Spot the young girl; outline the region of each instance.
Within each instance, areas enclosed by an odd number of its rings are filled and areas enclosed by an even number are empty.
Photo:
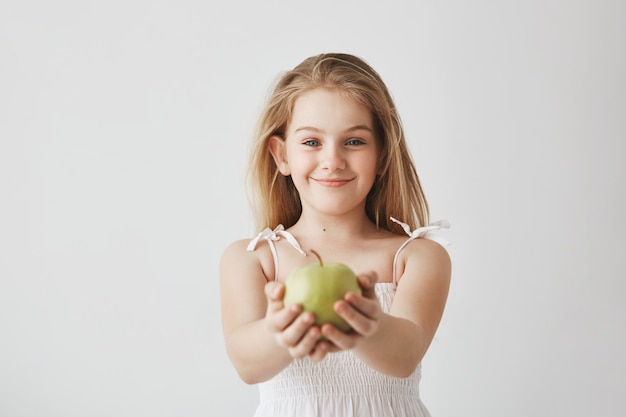
[[[365,61],[348,54],[324,54],[307,59],[280,78],[260,119],[252,154],[249,174],[255,193],[255,206],[259,230],[265,228],[256,238],[238,241],[227,247],[222,257],[220,279],[223,329],[228,355],[244,382],[260,384],[260,403],[255,416],[282,417],[339,416],[429,416],[419,396],[420,364],[435,334],[446,303],[451,273],[449,255],[430,232],[448,225],[444,222],[427,225],[428,209],[393,100],[379,75]],[[335,310],[354,330],[346,334],[329,324],[317,327],[314,315],[297,305],[284,306],[284,281],[294,268],[317,262],[310,249],[319,253],[324,262],[339,262],[348,265],[358,276],[363,295],[350,292],[333,306]]]

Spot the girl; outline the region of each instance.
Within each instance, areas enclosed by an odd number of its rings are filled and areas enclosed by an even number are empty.
[[[379,75],[365,61],[348,54],[324,54],[307,59],[279,80],[260,119],[252,153],[249,174],[255,193],[254,205],[259,230],[269,225],[255,239],[236,241],[223,252],[220,279],[223,329],[227,352],[241,378],[247,383],[260,383],[260,403],[255,416],[362,416],[429,416],[419,396],[420,363],[438,327],[447,300],[451,271],[448,253],[429,232],[448,225],[444,222],[427,225],[428,209],[393,100]],[[284,307],[284,281],[293,269],[318,260],[307,253],[313,248],[325,262],[343,262],[357,273],[363,295],[349,293],[334,305],[335,311],[354,329],[346,334],[329,324],[314,326],[314,315],[296,305]]]

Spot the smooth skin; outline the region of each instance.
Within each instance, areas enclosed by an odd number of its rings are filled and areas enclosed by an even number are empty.
[[[326,355],[343,350],[350,350],[373,369],[392,376],[407,377],[414,371],[428,349],[442,316],[449,290],[451,267],[447,251],[437,243],[424,239],[414,240],[401,251],[396,267],[398,287],[389,313],[384,313],[375,294],[375,285],[392,282],[393,255],[407,238],[378,228],[365,215],[365,200],[378,172],[377,159],[379,151],[371,114],[366,107],[350,99],[336,89],[319,88],[303,94],[296,100],[285,138],[272,137],[269,149],[283,175],[290,175],[300,194],[303,208],[301,218],[289,230],[305,250],[315,249],[326,262],[342,262],[357,272],[363,295],[349,293],[335,304],[335,310],[355,330],[346,335],[329,324],[319,327],[313,325],[314,316],[297,306],[283,306],[284,282],[294,268],[316,261],[312,256],[302,256],[283,239],[275,242],[279,260],[278,279],[274,281],[275,265],[267,242],[261,241],[254,252],[245,251],[249,240],[238,241],[227,247],[221,259],[220,280],[223,330],[228,354],[243,381],[251,384],[269,380],[296,359],[307,357],[320,362]]]

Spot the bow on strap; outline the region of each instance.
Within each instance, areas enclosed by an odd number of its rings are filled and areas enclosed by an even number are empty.
[[[278,257],[274,241],[279,241],[281,237],[284,237],[298,252],[304,256],[306,256],[306,252],[304,252],[295,238],[291,233],[285,231],[284,227],[281,223],[273,230],[266,228],[250,241],[249,245],[247,247],[247,251],[252,252],[260,240],[263,239],[267,240],[273,257],[275,268],[275,281],[278,274]]]
[[[443,238],[430,232],[444,228],[449,228],[451,224],[446,220],[442,220],[430,223],[429,225],[420,227],[412,231],[411,230],[409,225],[398,220],[393,217],[389,217],[392,221],[398,224],[402,227],[409,237],[400,247],[396,252],[393,264],[393,276],[394,284],[396,281],[396,274],[395,272],[397,259],[400,252],[405,246],[413,240],[420,238],[426,238],[434,241],[444,246],[448,246],[450,243]]]
[[[451,226],[447,220],[441,220],[433,222],[426,226],[420,227],[412,231],[410,229],[409,225],[398,220],[393,217],[389,217],[392,221],[398,224],[402,227],[409,237],[408,241],[422,237],[435,241],[439,243],[444,246],[448,246],[450,243],[446,240],[430,232],[442,229],[443,228],[448,228]]]

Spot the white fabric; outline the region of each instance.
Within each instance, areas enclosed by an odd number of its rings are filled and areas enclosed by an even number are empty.
[[[408,378],[396,378],[378,372],[367,366],[350,351],[343,351],[327,355],[321,362],[315,363],[306,358],[292,361],[290,365],[272,379],[259,384],[260,403],[253,417],[426,417],[431,416],[421,400],[419,390],[419,384],[421,376],[421,363]],[[394,282],[376,283],[375,291],[384,312],[389,313],[394,297],[396,285],[395,276],[395,262],[400,251],[412,240],[419,238],[434,238],[428,233],[449,225],[444,221],[411,231],[408,225],[392,219],[403,226],[409,237],[396,252],[394,259]],[[278,270],[278,261],[273,242],[284,236],[301,254],[302,250],[294,237],[280,226],[274,230],[266,229],[250,242],[247,250],[253,250],[260,239],[266,239],[269,243],[274,258],[276,274]],[[442,243],[443,239],[432,239]]]
[[[276,280],[278,275],[278,257],[274,242],[280,240],[280,237],[284,237],[301,255],[306,256],[306,253],[301,248],[294,236],[290,233],[284,230],[283,224],[279,225],[273,230],[266,228],[253,239],[252,239],[247,247],[247,251],[253,252],[260,239],[264,239],[268,241],[273,258],[275,268],[274,280]]]
[[[370,368],[361,361],[349,350],[327,355],[320,363],[315,363],[307,359],[295,360],[286,368],[272,379],[259,385],[260,401],[254,417],[409,417],[429,417],[430,415],[420,398],[419,387],[421,372],[421,365],[407,378],[398,378],[385,375]],[[377,283],[375,289],[384,312],[389,311],[395,292],[393,283]]]

